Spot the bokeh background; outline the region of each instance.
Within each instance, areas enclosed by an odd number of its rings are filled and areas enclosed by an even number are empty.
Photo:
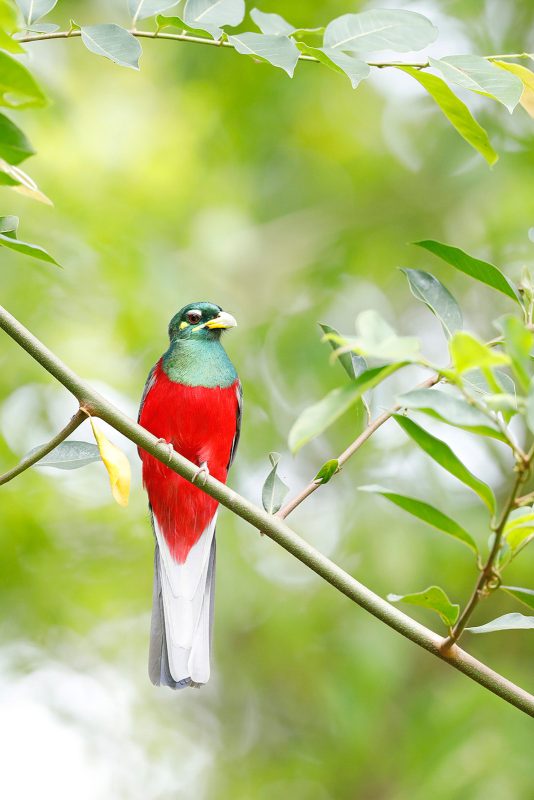
[[[2,212],[21,215],[20,236],[47,247],[63,265],[63,271],[2,251],[2,302],[73,368],[134,415],[146,375],[166,345],[166,325],[177,309],[193,299],[213,300],[238,317],[239,327],[224,340],[245,384],[243,436],[230,484],[258,503],[271,450],[282,453],[282,473],[294,493],[354,437],[351,414],[293,459],[286,448],[287,433],[299,411],[345,379],[319,338],[318,320],[351,333],[357,312],[374,307],[401,332],[420,335],[429,356],[446,358],[440,325],[409,293],[399,266],[431,269],[459,297],[470,331],[491,338],[491,319],[511,310],[508,301],[452,272],[408,243],[423,238],[441,239],[501,265],[512,278],[534,257],[533,122],[521,108],[512,117],[499,105],[471,94],[468,99],[502,155],[493,171],[460,139],[416,83],[392,70],[378,73],[354,92],[347,80],[313,64],[301,64],[294,79],[227,50],[146,40],[139,74],[95,57],[74,40],[34,44],[28,59],[52,99],[48,108],[18,116],[39,152],[25,167],[56,204],[52,209],[2,190]],[[135,469],[131,502],[125,511],[113,503],[102,464],[69,473],[33,468],[1,490],[0,786],[5,797],[146,800],[289,797],[298,800],[520,800],[533,797],[532,728],[528,718],[404,640],[339,595],[264,536],[224,511],[220,514],[214,675],[203,690],[174,693],[150,686],[146,672],[152,581],[152,539],[135,450],[111,431],[110,436],[126,450]],[[470,496],[414,451],[392,422],[370,442],[332,483],[315,494],[291,519],[297,531],[378,593],[417,591],[439,582],[454,600],[465,601],[476,577],[469,552],[356,487],[374,481],[435,501],[464,522],[483,543],[488,523]],[[0,465],[5,468],[61,427],[76,406],[66,392],[5,337],[0,344]],[[432,54],[534,51],[534,7],[520,0],[427,0],[376,4],[423,11],[441,28]],[[532,689],[532,635],[519,631],[465,639],[469,650],[515,681]],[[435,425],[501,496],[510,478],[510,464],[500,449]],[[374,6],[353,0],[294,0],[291,6],[258,0],[261,10],[281,12],[296,24],[314,26],[348,11]],[[49,21],[127,22],[122,2],[60,2]],[[372,405],[377,412],[420,377],[409,370],[375,393]],[[529,586],[533,556],[527,552],[510,570],[508,583]],[[496,596],[477,611],[477,623],[519,608]],[[407,609],[420,620],[439,629],[429,612]]]

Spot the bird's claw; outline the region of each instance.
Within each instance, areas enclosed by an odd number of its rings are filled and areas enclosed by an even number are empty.
[[[163,438],[159,438],[158,440],[158,444],[164,445],[167,453],[167,460],[169,463],[171,459],[174,452],[174,448],[172,443]]]
[[[194,484],[198,482],[204,487],[210,474],[207,462],[202,462],[190,481]]]

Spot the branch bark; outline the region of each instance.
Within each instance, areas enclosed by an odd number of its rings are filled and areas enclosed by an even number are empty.
[[[224,484],[209,476],[201,489],[234,513],[270,537],[335,588],[365,610],[408,639],[452,666],[523,712],[534,717],[534,696],[497,673],[455,645],[443,650],[445,639],[420,624],[384,600],[347,573],[305,541],[281,520],[259,508]],[[191,483],[198,467],[175,451],[169,459],[168,447],[123,413],[93,389],[66,365],[6,310],[0,306],[0,327],[47,371],[76,397],[84,409],[106,421],[130,440],[161,461]]]

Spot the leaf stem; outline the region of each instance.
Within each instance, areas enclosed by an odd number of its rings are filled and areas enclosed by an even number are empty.
[[[78,428],[83,421],[87,418],[87,414],[80,408],[73,416],[69,422],[48,442],[39,447],[30,455],[26,456],[20,461],[18,465],[0,476],[0,485],[6,484],[39,461],[54,449],[69,436],[72,432]]]

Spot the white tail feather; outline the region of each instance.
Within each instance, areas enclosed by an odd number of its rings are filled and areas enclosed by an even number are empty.
[[[159,571],[168,666],[173,682],[183,682],[206,683],[210,674],[210,638],[212,599],[211,595],[214,573],[214,538],[216,514],[190,551],[185,562],[181,564],[175,562],[155,517],[154,527],[160,554],[156,567]],[[153,613],[161,613],[156,607]],[[160,668],[161,676],[165,672]]]

